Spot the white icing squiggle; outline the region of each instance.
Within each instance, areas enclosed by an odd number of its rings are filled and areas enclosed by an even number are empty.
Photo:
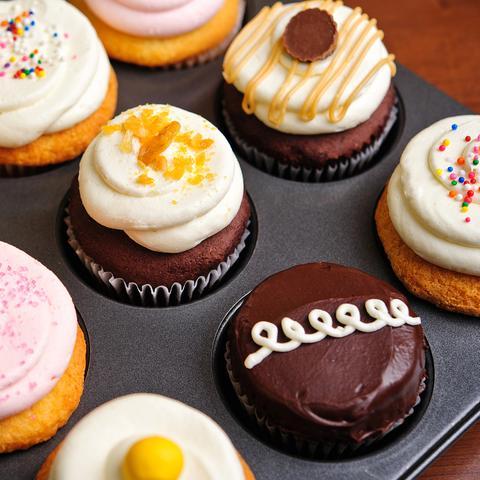
[[[328,336],[335,338],[341,338],[352,334],[357,330],[366,333],[374,332],[386,326],[397,327],[404,325],[419,325],[422,320],[418,317],[411,317],[407,305],[399,299],[391,299],[389,312],[384,302],[378,299],[370,299],[365,302],[365,307],[369,316],[376,320],[368,323],[362,321],[360,312],[357,306],[348,303],[340,305],[336,311],[336,320],[345,326],[334,327],[331,315],[326,311],[319,309],[312,310],[308,316],[309,323],[317,331],[312,334],[307,334],[303,326],[298,322],[286,317],[281,320],[282,331],[290,340],[286,342],[278,342],[278,327],[270,322],[261,321],[254,325],[251,333],[253,341],[262,348],[247,356],[244,364],[246,368],[251,369],[258,365],[273,352],[283,353],[295,350],[303,344],[316,343]]]

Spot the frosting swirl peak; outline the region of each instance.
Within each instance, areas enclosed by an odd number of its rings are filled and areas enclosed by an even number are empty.
[[[187,33],[200,27],[206,23],[216,14],[223,4],[223,0],[89,0],[85,0],[92,11],[108,25],[122,32],[140,37],[169,37]]]
[[[77,316],[71,299],[65,288],[54,274],[37,261],[20,250],[8,244],[0,242],[0,419],[8,417],[25,410],[47,395],[54,387],[67,368],[73,351],[77,329]]]
[[[480,175],[480,116],[468,115],[448,118],[440,121],[421,132],[410,141],[402,156],[400,164],[395,171],[388,186],[388,204],[390,217],[396,230],[404,242],[417,254],[429,262],[449,270],[480,276],[480,194],[479,187]]]
[[[8,148],[20,147],[28,144],[45,134],[58,132],[72,127],[94,113],[105,99],[110,73],[110,66],[107,55],[92,26],[83,14],[63,0],[16,0],[12,2],[0,2],[0,146]]]

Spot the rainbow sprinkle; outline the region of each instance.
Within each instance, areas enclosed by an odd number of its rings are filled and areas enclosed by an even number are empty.
[[[29,9],[5,19],[0,19],[0,78],[27,79],[40,79],[46,76],[47,72],[46,68],[63,61],[61,49],[61,43],[70,37],[66,32],[60,36],[56,28],[46,25],[40,25],[35,18],[35,10]],[[46,55],[47,50],[51,55]]]
[[[451,199],[460,203],[460,211],[465,214],[469,211],[469,208],[474,199],[480,197],[480,170],[479,172],[480,157],[476,154],[480,153],[480,146],[473,146],[473,156],[470,152],[468,160],[462,156],[457,158],[456,160],[448,158],[444,159],[452,164],[444,169],[438,168],[435,172],[437,176],[448,180],[450,185],[454,188],[449,190],[448,195]],[[450,139],[444,139],[438,147],[438,151],[445,152],[450,143]],[[472,142],[472,137],[474,142],[480,142],[480,133],[475,137],[469,135],[465,136],[463,140],[467,143]],[[472,218],[468,215],[465,219],[465,223],[471,223]],[[453,124],[451,128],[453,132],[458,129],[458,124]],[[465,169],[468,164],[471,171],[467,173]]]

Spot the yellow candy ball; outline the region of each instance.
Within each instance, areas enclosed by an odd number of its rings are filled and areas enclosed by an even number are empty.
[[[131,446],[126,455],[122,465],[122,476],[123,480],[177,480],[179,477],[183,468],[184,462],[182,451],[178,445],[165,437],[153,436],[139,440]]]

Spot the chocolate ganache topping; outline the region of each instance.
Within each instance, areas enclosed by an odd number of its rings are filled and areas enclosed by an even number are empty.
[[[298,266],[276,274],[261,283],[247,298],[232,323],[229,336],[232,375],[259,414],[267,416],[271,423],[297,436],[314,441],[341,441],[360,443],[388,431],[410,412],[423,388],[426,344],[422,327],[414,324],[417,319],[404,296],[387,284],[358,270],[327,263],[316,263]],[[282,320],[287,317],[301,325],[308,335],[316,332],[308,318],[313,309],[320,309],[333,318],[332,327],[345,326],[338,321],[337,308],[350,303],[350,310],[359,313],[359,321],[368,324],[377,320],[367,313],[366,304],[375,305],[385,305],[394,322],[397,314],[409,322],[395,327],[388,324],[372,332],[354,331],[340,338],[328,336],[314,343],[303,343],[290,351],[282,352],[274,351],[252,368],[245,367],[245,359],[261,347],[252,339],[252,328],[260,322],[270,322],[278,328],[278,342],[290,342],[282,327]],[[402,307],[397,312],[392,306]]]

